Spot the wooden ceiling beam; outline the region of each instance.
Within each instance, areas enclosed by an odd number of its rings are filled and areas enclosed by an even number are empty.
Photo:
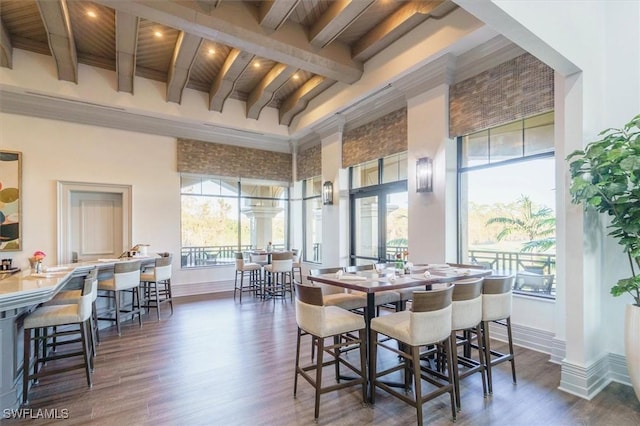
[[[310,79],[286,99],[281,103],[279,111],[279,123],[283,125],[290,125],[294,117],[299,113],[304,110],[311,99],[330,86],[336,81],[327,79],[321,76],[315,76]]]
[[[120,11],[116,11],[115,21],[116,23],[116,60],[117,90],[119,91],[133,94],[136,63],[137,39],[139,20],[136,16]]]
[[[260,25],[264,28],[273,31],[277,30],[284,24],[291,13],[296,7],[300,0],[267,0],[261,2],[260,8],[259,19]]]
[[[338,0],[331,2],[330,6],[311,28],[309,36],[309,40],[311,45],[317,48],[322,48],[333,41],[350,25],[375,2],[372,0],[360,0],[356,1],[348,0]]]
[[[350,46],[337,42],[332,43],[320,50],[309,43],[305,28],[298,24],[288,21],[277,30],[268,35],[257,19],[257,10],[254,5],[235,1],[224,2],[209,13],[204,13],[195,1],[158,1],[132,0],[128,1],[118,0],[96,0],[93,2],[118,10],[210,40],[262,57],[335,80],[350,84],[360,79],[363,71],[362,63],[352,60]]]
[[[56,63],[58,74],[58,79],[78,83],[78,74],[77,53],[70,23],[68,8],[65,0],[50,1],[44,0],[38,0],[36,1],[48,38],[49,46],[53,57]]]
[[[360,61],[364,61],[370,58],[374,52],[378,52],[392,43],[402,36],[410,29],[414,27],[426,19],[428,14],[443,3],[443,0],[435,0],[426,2],[418,1],[410,2],[401,7],[366,34],[353,46],[352,51],[353,58]]]
[[[225,101],[232,92],[238,79],[246,69],[255,56],[247,52],[244,52],[237,49],[232,49],[227,57],[221,69],[218,73],[211,87],[209,95],[209,109],[215,111],[221,112]]]
[[[281,88],[298,69],[282,64],[276,64],[253,90],[249,95],[246,104],[246,114],[248,118],[258,119],[259,115],[262,110],[273,98],[276,91]]]
[[[179,33],[168,74],[167,89],[167,102],[173,102],[180,103],[183,91],[188,82],[190,73],[197,56],[200,47],[204,39],[199,37],[182,32]]]
[[[12,48],[11,39],[8,31],[2,20],[0,18],[0,66],[7,68],[12,68]]]

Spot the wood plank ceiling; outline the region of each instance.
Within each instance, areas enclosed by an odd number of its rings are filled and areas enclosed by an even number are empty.
[[[257,119],[265,106],[278,109],[280,124],[289,125],[294,117],[304,110],[309,101],[338,81],[349,84],[356,82],[362,74],[363,63],[425,20],[442,18],[457,7],[450,0],[414,1],[378,0],[280,0],[258,1],[216,0],[150,1],[2,0],[0,4],[0,66],[11,68],[13,48],[22,49],[52,56],[57,66],[58,78],[80,84],[77,69],[79,63],[115,71],[118,91],[135,93],[134,75],[166,83],[166,101],[180,103],[185,88],[209,93],[209,110],[222,112],[227,99],[237,99],[246,102],[246,117]]]

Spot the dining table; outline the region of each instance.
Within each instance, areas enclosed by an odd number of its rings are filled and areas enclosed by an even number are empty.
[[[373,352],[376,348],[370,341],[370,328],[371,320],[376,316],[375,295],[378,292],[404,289],[424,286],[424,290],[431,290],[433,285],[448,283],[463,279],[483,277],[491,275],[493,271],[475,265],[453,264],[425,264],[409,273],[405,274],[392,268],[388,268],[380,271],[372,270],[359,271],[351,273],[342,272],[307,276],[308,282],[319,283],[340,287],[348,290],[366,293],[367,304],[364,315],[366,329],[367,361],[369,372],[373,370]],[[372,403],[375,386],[372,380],[368,380],[367,400]],[[370,373],[365,376],[370,377]]]

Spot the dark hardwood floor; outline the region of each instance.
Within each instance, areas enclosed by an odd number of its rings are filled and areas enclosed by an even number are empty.
[[[166,306],[160,322],[155,321],[155,312],[146,317],[142,328],[129,321],[123,328],[122,337],[118,337],[113,327],[102,332],[102,342],[98,349],[93,389],[87,388],[83,370],[45,378],[30,391],[31,416],[44,415],[39,409],[66,411],[68,418],[63,420],[0,420],[7,424],[38,424],[59,423],[67,425],[103,424],[113,425],[305,425],[313,423],[314,394],[310,385],[300,377],[297,399],[292,396],[296,331],[294,309],[290,301],[258,301],[246,295],[241,306],[229,296],[206,296],[176,298],[174,315],[170,317]],[[494,369],[494,395],[483,399],[479,374],[462,382],[462,410],[458,416],[457,425],[640,425],[640,405],[631,387],[613,383],[590,402],[557,390],[561,367],[547,361],[548,355],[517,347],[516,361],[519,384],[512,385],[508,363]],[[359,386],[322,395],[319,424],[344,425],[410,425],[416,423],[415,410],[381,390],[377,390],[375,407],[362,406]],[[445,395],[425,405],[425,423],[438,425],[452,423],[448,399]],[[303,359],[309,360],[309,345],[305,344]],[[358,357],[354,350],[347,356]]]

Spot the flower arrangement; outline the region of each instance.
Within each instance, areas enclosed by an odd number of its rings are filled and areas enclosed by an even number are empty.
[[[46,255],[43,251],[38,250],[33,253],[32,257],[29,258],[30,263],[32,268],[35,269],[35,273],[40,273],[42,269],[42,262]]]

